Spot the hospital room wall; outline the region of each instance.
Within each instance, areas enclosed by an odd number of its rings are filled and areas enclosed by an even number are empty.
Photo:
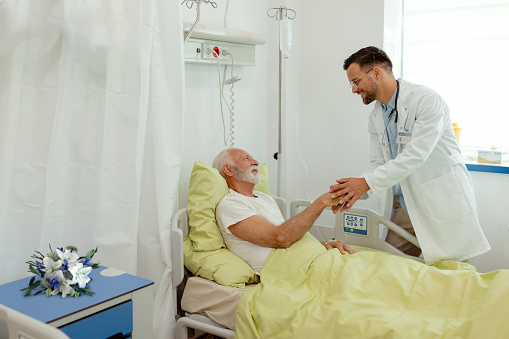
[[[383,42],[384,12],[384,1],[331,1],[321,2],[319,6],[312,2],[300,2],[296,19],[293,24],[294,32],[293,40],[294,48],[291,56],[288,60],[288,92],[285,133],[286,167],[284,182],[285,196],[288,200],[301,199],[313,199],[326,192],[336,179],[360,175],[367,167],[369,163],[368,154],[369,148],[367,128],[369,113],[372,107],[363,105],[359,96],[352,94],[345,73],[342,68],[343,60],[359,48],[369,45],[382,46]],[[358,206],[367,207],[378,211],[378,197],[359,202]],[[325,212],[319,221],[323,224],[331,224],[334,220],[332,212]]]
[[[383,2],[368,0],[349,2],[329,1],[319,8],[309,2],[230,0],[227,18],[228,28],[264,34],[267,40],[266,44],[256,47],[256,66],[235,67],[235,72],[242,80],[235,85],[235,146],[247,149],[259,160],[268,164],[271,183],[270,188],[272,194],[277,194],[277,174],[278,162],[271,157],[278,149],[278,23],[266,15],[268,8],[283,6],[294,9],[298,15],[294,21],[293,50],[290,58],[285,61],[286,111],[283,121],[283,153],[280,162],[283,174],[281,195],[288,200],[307,198],[314,199],[327,190],[329,185],[340,177],[357,175],[368,165],[368,159],[365,155],[368,149],[366,125],[369,108],[359,103],[359,99],[351,94],[341,63],[349,53],[367,44],[382,45],[383,38]],[[190,172],[195,161],[200,160],[210,164],[215,154],[224,148],[222,125],[219,107],[218,72],[217,67],[212,65],[198,65],[185,63],[185,106],[183,152],[179,190],[179,207],[185,207]],[[200,24],[223,27],[225,1],[218,1],[218,9],[203,5]],[[182,7],[183,22],[194,22],[196,11]],[[354,14],[360,13],[369,25],[359,26]],[[360,204],[373,208],[378,204],[374,199]],[[357,140],[355,144],[348,140]]]
[[[179,207],[186,207],[189,178],[195,161],[202,161],[210,165],[215,155],[226,147],[223,138],[224,133],[219,102],[218,65],[201,65],[185,63],[185,106],[183,140],[183,152],[179,185]],[[273,132],[267,133],[266,107],[267,103],[266,89],[268,69],[265,45],[256,46],[256,66],[234,66],[234,74],[242,79],[234,85],[234,146],[245,149],[262,162],[266,162],[269,157],[267,153],[267,143],[274,143],[275,137]],[[267,22],[270,20],[267,16],[268,1],[230,0],[227,16],[227,27],[236,30],[258,33],[266,37]],[[218,0],[216,10],[209,5],[202,5],[200,25],[224,27],[225,9],[226,1]],[[194,22],[197,10],[181,7],[183,22]],[[223,110],[228,130],[229,113],[223,103]],[[225,86],[225,96],[228,103],[230,95],[229,86]],[[230,78],[230,66],[227,71],[227,78]],[[221,78],[223,75],[223,67],[221,67]]]
[[[359,99],[352,95],[342,67],[342,62],[352,51],[369,44],[381,46],[383,40],[383,2],[368,0],[349,2],[328,1],[318,8],[310,2],[230,0],[227,18],[228,28],[264,34],[267,40],[264,45],[256,46],[256,66],[235,67],[235,74],[243,79],[235,85],[235,146],[247,149],[259,160],[268,164],[270,179],[270,192],[277,195],[277,171],[279,162],[283,175],[280,195],[290,201],[296,199],[313,199],[326,191],[331,183],[341,177],[359,175],[368,165],[367,119],[370,108],[361,104]],[[179,190],[179,207],[185,207],[191,169],[196,159],[210,164],[215,154],[224,148],[222,125],[219,107],[218,72],[216,66],[189,64],[185,63],[185,103],[183,152]],[[267,9],[281,5],[297,11],[297,18],[293,22],[293,48],[290,59],[285,60],[285,114],[283,118],[283,154],[278,162],[272,156],[278,149],[278,22],[266,16]],[[218,1],[218,9],[203,5],[200,24],[223,27],[225,1]],[[196,11],[182,7],[183,22],[191,22],[195,20]],[[376,209],[378,204],[375,198],[360,203],[360,205]],[[359,26],[358,17],[361,13],[365,24]],[[328,213],[327,222],[331,221],[332,213]]]

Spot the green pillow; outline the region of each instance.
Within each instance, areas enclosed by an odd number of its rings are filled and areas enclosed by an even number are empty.
[[[201,251],[216,250],[225,247],[222,237],[216,223],[215,216],[215,209],[220,200],[225,196],[228,191],[226,180],[219,173],[216,169],[211,167],[200,161],[196,161],[191,174],[189,185],[187,208],[187,212],[189,219],[189,226],[190,230],[189,235],[193,246],[196,251]],[[259,175],[262,181],[255,186],[255,190],[268,194],[268,172],[266,164],[259,165]]]
[[[200,161],[197,161],[194,166],[190,178],[187,202],[187,212],[189,220],[189,236],[195,251],[207,251],[225,248],[222,237],[216,223],[215,216],[215,209],[220,200],[224,197],[228,191],[226,181],[219,173],[216,169],[211,167]]]
[[[259,177],[260,175],[261,181],[256,186],[255,184],[254,190],[257,191],[267,194],[269,194],[269,188],[268,171],[267,167],[265,163],[264,163],[260,165],[259,164],[258,173]]]
[[[232,252],[226,249],[215,219],[215,207],[228,191],[226,181],[217,170],[198,160],[194,165],[191,175],[189,186],[187,210],[189,221],[189,236],[184,236],[184,264],[193,274],[214,281],[225,286],[244,287],[246,283],[254,283],[259,281],[258,277],[248,264]],[[255,190],[268,194],[268,172],[266,164],[261,164],[259,168],[260,183],[255,186]]]
[[[184,264],[194,275],[215,281],[221,285],[240,288],[244,288],[246,283],[259,283],[259,278],[248,264],[243,260],[227,249],[223,248],[210,251],[203,251],[199,252],[194,250],[189,236],[184,236]]]

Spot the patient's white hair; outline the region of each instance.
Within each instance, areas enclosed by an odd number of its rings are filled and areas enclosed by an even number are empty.
[[[226,164],[230,165],[235,168],[235,163],[232,157],[231,156],[230,151],[237,149],[235,148],[227,148],[223,150],[215,157],[215,158],[212,164],[212,167],[216,168],[223,177],[225,177],[225,175],[223,171],[223,166]]]

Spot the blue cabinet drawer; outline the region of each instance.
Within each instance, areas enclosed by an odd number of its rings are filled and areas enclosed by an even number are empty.
[[[133,330],[133,301],[126,301],[126,302],[97,313],[85,318],[59,328],[72,339],[104,339],[119,333],[125,335],[131,333]]]

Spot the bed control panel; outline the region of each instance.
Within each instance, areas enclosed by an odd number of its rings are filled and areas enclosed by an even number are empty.
[[[348,233],[359,235],[368,236],[368,217],[366,216],[349,213],[343,213],[343,232]]]

